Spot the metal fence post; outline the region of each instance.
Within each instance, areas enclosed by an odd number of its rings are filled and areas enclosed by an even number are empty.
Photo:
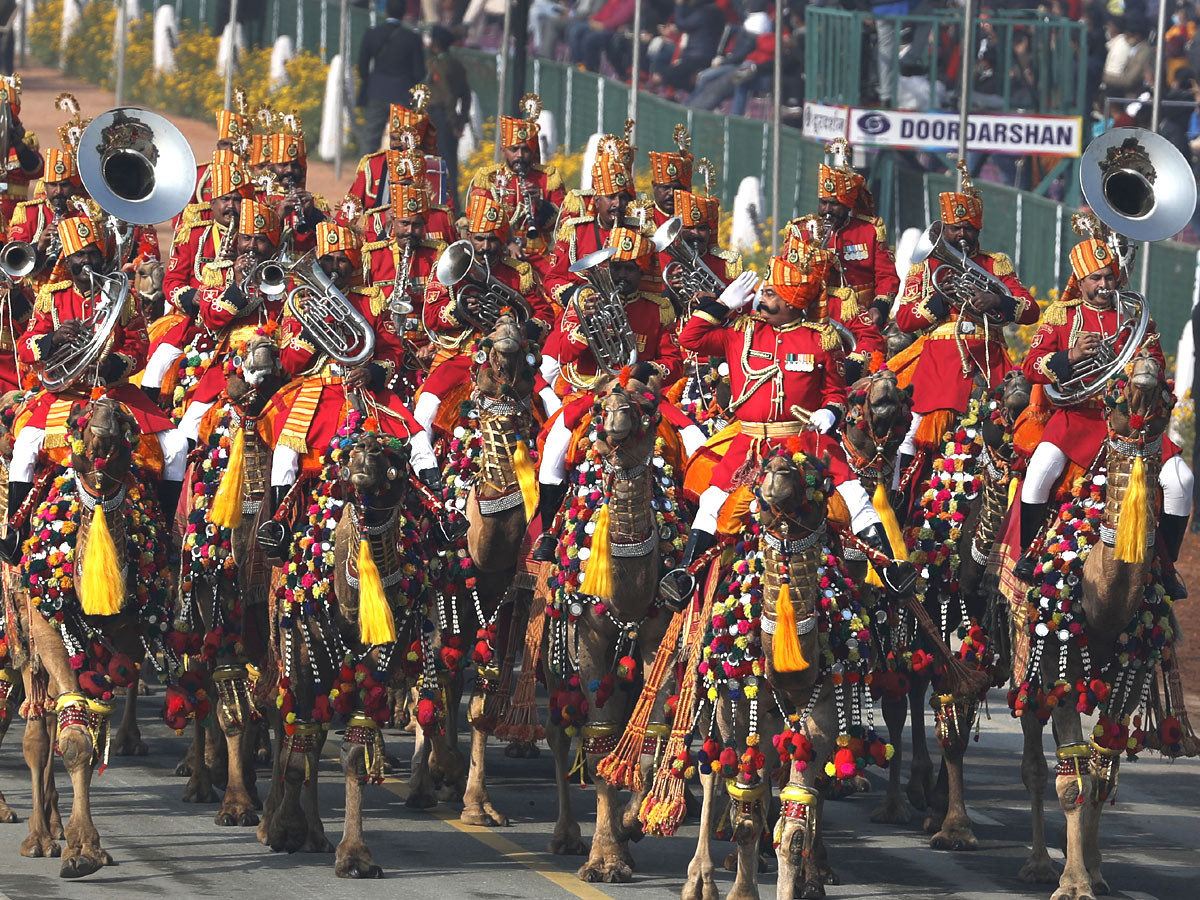
[[[771,197],[771,256],[776,254],[779,246],[780,218],[779,196],[780,190],[781,156],[782,56],[782,14],[777,6],[776,20],[774,24],[774,62],[773,95],[772,156],[771,170],[772,174]]]
[[[117,4],[116,37],[115,58],[114,63],[116,71],[115,79],[114,106],[119,107],[123,105],[123,96],[126,61],[127,33],[127,8],[125,0],[116,0]]]
[[[229,32],[229,41],[227,47],[224,76],[224,99],[223,106],[224,110],[230,110],[232,103],[233,77],[235,67],[234,63],[236,52],[237,21],[239,0],[230,0],[230,17],[228,26]]]

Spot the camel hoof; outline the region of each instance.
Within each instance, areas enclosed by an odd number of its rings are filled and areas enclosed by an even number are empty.
[[[176,767],[174,773],[177,777],[191,777],[193,773],[193,769],[190,761],[185,758]]]
[[[243,827],[256,827],[259,823],[259,818],[255,811],[243,811],[238,817],[237,825]]]
[[[588,855],[589,847],[582,839],[578,827],[561,832],[557,830],[548,846],[548,851],[555,855]]]
[[[305,844],[307,836],[307,825],[301,821],[299,824],[290,826],[283,823],[278,823],[268,832],[267,844],[272,851],[294,853],[301,849]]]
[[[903,796],[899,795],[893,796],[888,795],[884,800],[871,814],[870,819],[873,823],[880,824],[906,825],[910,822],[911,812],[908,804]]]
[[[11,808],[5,807],[0,810],[0,823],[15,824],[19,822],[19,818]]]
[[[1018,874],[1018,878],[1022,883],[1037,884],[1045,884],[1056,883],[1061,877],[1047,856],[1041,859],[1027,861]]]
[[[354,863],[335,866],[335,873],[338,877],[354,879],[381,879],[384,875],[381,867],[375,864],[364,866]]]
[[[406,807],[413,809],[427,809],[432,808],[438,805],[438,798],[431,793],[414,793],[409,796],[405,802]]]
[[[465,807],[459,819],[466,824],[487,827],[497,826],[502,827],[508,826],[509,821],[507,816],[487,806]]]
[[[819,882],[807,882],[802,885],[798,896],[804,900],[824,900],[826,893],[823,884]]]
[[[1107,882],[1103,876],[1097,876],[1092,882],[1092,891],[1098,896],[1107,895],[1111,893],[1111,890]]]
[[[622,883],[631,883],[633,874],[631,867],[621,860],[602,861],[596,863],[590,862],[581,867],[577,873],[577,877],[584,882],[613,884]]]
[[[272,752],[270,747],[260,747],[255,751],[254,758],[256,767],[269,767],[272,762]]]
[[[105,860],[101,857],[86,856],[81,853],[63,859],[60,870],[60,877],[66,879],[82,878],[92,874],[105,866]]]
[[[355,842],[345,849],[339,847],[335,864],[335,874],[342,878],[365,879],[377,879],[382,877],[382,869],[374,861],[367,847],[360,842]]]
[[[978,850],[978,842],[974,835],[968,830],[960,830],[948,831],[943,829],[934,834],[930,841],[930,847],[935,850],[966,851]]]
[[[711,872],[686,881],[681,892],[681,900],[719,900],[719,891]]]
[[[1089,885],[1081,885],[1079,886],[1060,886],[1058,890],[1052,895],[1051,900],[1096,900],[1095,895]]]
[[[316,854],[323,854],[335,852],[335,848],[323,833],[310,835],[300,847],[298,852]]]
[[[61,846],[47,836],[38,836],[30,835],[19,845],[19,852],[21,856],[29,858],[57,858],[62,854]]]

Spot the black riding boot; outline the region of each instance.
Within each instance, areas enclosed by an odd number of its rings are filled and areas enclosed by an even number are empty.
[[[857,537],[873,549],[883,554],[893,561],[882,569],[882,580],[886,588],[894,594],[903,594],[913,588],[917,574],[915,566],[906,560],[893,559],[893,552],[887,537],[885,527],[880,523],[873,523],[857,533]]]
[[[1159,529],[1170,560],[1172,564],[1177,562],[1189,520],[1189,516],[1179,516],[1163,513],[1160,518]],[[1186,586],[1174,565],[1172,565],[1166,576],[1164,586],[1167,594],[1173,601],[1187,598],[1188,594]]]
[[[552,562],[556,558],[558,537],[552,530],[553,521],[567,493],[567,482],[556,484],[539,482],[539,498],[538,509],[543,531],[531,556],[535,562]]]
[[[1020,502],[1020,536],[1022,553],[1014,569],[1014,575],[1026,583],[1032,582],[1037,561],[1031,552],[1031,546],[1041,529],[1044,523],[1050,502],[1036,503]]]
[[[286,523],[275,518],[292,486],[288,485],[272,485],[270,489],[270,507],[273,515],[262,523],[257,530],[257,539],[260,547],[268,557],[281,561],[286,559],[289,542],[290,529]]]
[[[176,481],[164,480],[159,482],[158,491],[158,498],[169,528],[175,517],[183,487],[182,482]]]
[[[693,527],[686,543],[681,565],[667,572],[660,581],[660,592],[667,607],[675,610],[682,609],[692,597],[696,587],[695,577],[688,572],[688,567],[714,545],[716,539],[713,534]]]
[[[160,387],[151,387],[143,385],[141,389],[143,392],[155,406],[160,406]]]
[[[17,565],[20,561],[22,554],[22,546],[28,530],[27,528],[20,530],[9,524],[7,536],[0,538],[0,559],[11,565]],[[10,481],[8,485],[8,514],[10,521],[33,487],[31,482]]]

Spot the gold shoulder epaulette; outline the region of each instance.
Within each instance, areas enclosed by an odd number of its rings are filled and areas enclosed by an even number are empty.
[[[564,185],[562,178],[555,166],[547,164],[534,166],[546,174],[546,192],[562,189]]]
[[[369,253],[379,249],[387,248],[391,241],[385,239],[369,242],[363,245],[362,250],[365,253]]]
[[[1082,297],[1075,297],[1074,299],[1064,300],[1058,300],[1051,304],[1041,315],[1040,323],[1053,326],[1066,325],[1068,311],[1077,307],[1082,303]]]
[[[71,287],[73,282],[64,278],[63,280],[45,282],[39,289],[35,301],[34,312],[52,312],[54,306],[53,295],[59,291]]]
[[[645,291],[640,291],[639,296],[644,299],[649,300],[659,307],[660,319],[660,324],[665,326],[673,324],[676,317],[675,310],[669,299],[661,294]]]
[[[558,229],[555,236],[555,241],[562,241],[569,240],[574,229],[581,225],[591,223],[595,218],[591,216],[575,216],[563,220]]]
[[[352,292],[368,298],[372,315],[379,316],[388,305],[388,300],[384,295],[381,289],[372,285],[362,285],[353,289]]]
[[[42,201],[32,200],[18,202],[13,211],[9,224],[10,228],[17,225],[26,223],[28,219],[27,207],[38,204]]]
[[[1015,274],[1015,270],[1011,261],[1005,253],[1001,252],[985,254],[992,258],[993,262],[993,274],[997,277],[1002,277]]]

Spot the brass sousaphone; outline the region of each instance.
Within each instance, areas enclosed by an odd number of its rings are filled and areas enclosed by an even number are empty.
[[[1144,296],[1127,288],[1136,250],[1133,241],[1158,241],[1172,237],[1184,228],[1194,213],[1197,192],[1195,178],[1185,158],[1170,142],[1145,128],[1114,128],[1092,141],[1081,158],[1080,180],[1083,196],[1101,225],[1082,216],[1075,230],[1104,241],[1120,267],[1115,303],[1119,319],[1114,335],[1106,336],[1097,353],[1073,365],[1071,377],[1056,385],[1046,385],[1046,395],[1057,405],[1072,405],[1100,392],[1112,378],[1120,374],[1141,346],[1150,320],[1149,304]]]

